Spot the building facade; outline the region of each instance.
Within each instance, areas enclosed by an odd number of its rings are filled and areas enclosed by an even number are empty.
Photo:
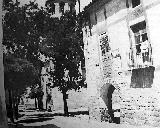
[[[160,49],[159,51],[160,45],[159,40],[160,26],[159,22],[160,20],[160,0],[154,0],[150,1],[148,0],[95,0],[84,8],[84,12],[85,18],[83,30],[83,36],[86,67],[86,77],[88,92],[88,105],[90,109],[90,117],[97,120],[101,120],[102,116],[101,112],[103,109],[107,109],[107,113],[113,121],[115,114],[113,110],[120,109],[120,123],[127,123],[137,125],[145,125],[160,126],[160,87],[159,82],[160,70]],[[104,103],[100,103],[102,98]],[[105,103],[105,106],[101,105]]]
[[[76,0],[54,0],[50,1],[52,0],[47,0],[46,5],[46,6],[50,13],[51,12],[52,12],[52,16],[55,17],[56,17],[60,18],[64,12],[65,13],[67,11],[75,11]]]

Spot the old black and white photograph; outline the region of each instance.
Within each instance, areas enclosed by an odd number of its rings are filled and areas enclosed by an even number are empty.
[[[160,128],[160,0],[0,0],[0,128]]]

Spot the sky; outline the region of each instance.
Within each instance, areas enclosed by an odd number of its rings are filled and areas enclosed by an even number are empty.
[[[80,0],[81,2],[81,12],[85,6],[89,4],[92,0]],[[44,6],[45,4],[45,0],[36,0],[39,5],[40,6]],[[19,0],[24,4],[30,1],[31,0]],[[76,10],[78,13],[78,3],[76,3]]]

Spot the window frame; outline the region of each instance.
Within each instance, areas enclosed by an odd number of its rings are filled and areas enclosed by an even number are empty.
[[[152,64],[152,57],[151,59],[152,51],[151,53],[152,49],[152,48],[150,43],[148,39],[148,35],[146,25],[145,19],[144,21],[136,23],[136,24],[130,26],[131,29],[130,30],[132,34],[131,33],[132,38],[132,42],[131,49],[130,58],[132,62],[132,67],[135,68],[143,68],[149,66],[153,65]],[[140,24],[142,24],[145,23],[144,26],[145,27],[139,28],[135,26],[140,26]],[[145,49],[142,49],[145,45],[147,46],[147,45],[149,46]],[[134,26],[136,30],[137,29],[135,32],[134,28]],[[138,37],[137,39],[135,38]]]
[[[132,25],[130,25],[131,37],[131,49],[130,58],[132,62],[132,71],[131,82],[130,87],[133,88],[151,88],[153,83],[154,74],[155,68],[153,65],[153,61],[151,57],[152,57],[152,49],[151,44],[148,38],[148,34],[146,25],[146,21],[144,20]],[[136,46],[138,46],[139,44],[140,52],[137,53],[138,50]],[[138,61],[138,57],[140,58],[142,63],[136,62]],[[147,63],[144,62],[148,61],[147,62]],[[137,36],[137,40],[136,38]]]
[[[131,6],[132,6],[132,8],[134,8],[140,5],[141,5],[141,0],[131,0]],[[135,1],[137,1],[138,3],[135,2]],[[135,3],[134,2],[135,2]]]

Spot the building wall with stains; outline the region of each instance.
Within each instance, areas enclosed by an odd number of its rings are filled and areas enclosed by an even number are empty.
[[[97,6],[96,1],[92,4],[85,8],[86,15],[90,15],[90,21],[85,22],[83,30],[85,51],[84,49],[86,64],[86,76],[89,98],[88,105],[93,113],[90,113],[91,118],[98,120],[101,120],[101,114],[102,106],[99,99],[103,99],[107,109],[110,103],[112,104],[112,110],[116,105],[114,104],[119,104],[120,108],[121,123],[127,123],[139,125],[144,125],[160,126],[160,108],[159,104],[160,94],[159,78],[160,74],[159,68],[160,64],[159,59],[160,54],[159,50],[160,46],[159,40],[160,23],[159,25],[160,17],[160,11],[158,11],[160,7],[160,2],[157,0],[152,1],[142,0],[136,3],[131,0],[108,0],[105,4]],[[114,85],[115,89],[113,93],[111,101],[109,100],[108,91],[110,85]]]

